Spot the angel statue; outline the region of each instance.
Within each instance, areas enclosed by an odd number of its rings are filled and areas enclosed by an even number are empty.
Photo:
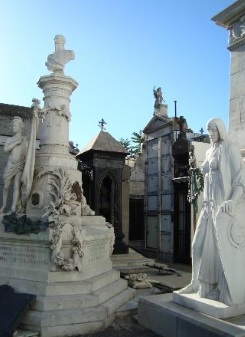
[[[162,94],[161,87],[160,87],[156,89],[155,90],[155,86],[154,85],[153,92],[155,98],[155,102],[154,107],[156,109],[158,109],[162,103],[163,100],[164,102]]]

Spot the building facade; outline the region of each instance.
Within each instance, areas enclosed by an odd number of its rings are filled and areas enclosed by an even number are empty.
[[[188,128],[185,118],[182,116],[168,117],[168,106],[165,104],[160,104],[154,113],[152,118],[143,131],[145,135],[145,141],[144,145],[146,157],[145,164],[145,196],[144,200],[145,244],[146,253],[165,261],[173,261],[189,264],[191,255],[191,243],[198,214],[193,215],[193,209],[191,205],[188,201],[189,167],[189,153],[194,140],[200,134],[194,134]],[[201,154],[198,153],[199,161],[203,161],[205,157],[205,152],[209,145],[206,143]],[[196,143],[207,141],[207,136],[200,136]]]
[[[128,233],[129,227],[128,223],[129,219],[128,209],[129,191],[129,169],[125,164],[125,158],[127,153],[123,146],[108,133],[103,130],[93,138],[76,156],[79,161],[79,168],[83,173],[83,191],[89,205],[94,210],[96,215],[100,215],[104,216],[107,222],[111,224],[115,228],[116,241],[114,249],[114,254],[123,253],[128,253],[128,246],[124,243],[128,241]]]

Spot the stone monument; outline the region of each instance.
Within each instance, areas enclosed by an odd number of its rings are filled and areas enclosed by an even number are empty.
[[[210,120],[207,124],[207,128],[211,141],[211,146],[206,154],[206,158],[200,169],[204,176],[204,201],[202,211],[199,218],[193,241],[192,254],[192,279],[189,285],[177,292],[173,293],[173,300],[177,303],[182,304],[213,316],[218,317],[225,318],[242,314],[245,314],[245,285],[243,281],[245,277],[245,273],[242,267],[245,262],[245,227],[244,223],[245,209],[245,167],[243,163],[242,158],[238,150],[229,139],[222,120],[217,118]],[[222,308],[215,303],[220,302],[223,304]],[[211,300],[207,305],[204,299]]]
[[[69,105],[71,95],[78,85],[74,79],[64,74],[65,64],[74,58],[74,52],[64,49],[65,38],[58,34],[55,38],[55,52],[48,56],[46,65],[51,74],[39,78],[38,85],[44,92],[44,105],[42,109],[35,98],[32,105],[33,115],[31,138],[23,140],[21,119],[14,127],[15,135],[6,142],[5,150],[10,152],[10,163],[5,171],[4,183],[8,188],[9,180],[14,181],[14,197],[11,213],[5,213],[5,204],[1,207],[0,226],[0,284],[8,284],[17,291],[36,295],[36,300],[31,309],[22,320],[22,328],[39,332],[41,337],[59,337],[71,335],[91,333],[105,328],[115,319],[115,310],[133,296],[134,292],[127,287],[127,281],[120,278],[119,272],[112,269],[111,256],[114,244],[114,229],[102,216],[96,216],[87,203],[83,193],[81,172],[77,170],[77,162],[69,152],[69,124],[71,117]],[[40,119],[40,150],[35,153],[35,135]]]
[[[198,220],[192,247],[192,278],[190,284],[172,294],[159,295],[154,297],[143,298],[139,303],[138,317],[141,324],[165,337],[190,336],[230,336],[236,337],[244,335],[245,323],[245,286],[244,282],[245,274],[243,266],[245,262],[245,225],[244,221],[245,211],[245,167],[240,153],[236,146],[231,142],[225,129],[223,121],[216,117],[206,124],[211,141],[211,146],[206,154],[206,158],[201,168],[204,178],[203,207]]]

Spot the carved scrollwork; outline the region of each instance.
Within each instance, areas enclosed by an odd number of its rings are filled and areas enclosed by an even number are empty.
[[[230,44],[234,42],[239,39],[243,38],[245,35],[245,16],[243,16],[229,28],[229,42]]]
[[[82,249],[83,233],[77,226],[69,221],[70,216],[79,214],[77,210],[82,204],[77,200],[77,195],[73,192],[74,184],[70,181],[68,173],[62,169],[54,170],[50,170],[42,169],[36,178],[39,178],[46,174],[50,175],[48,192],[52,198],[46,208],[46,211],[43,217],[48,217],[49,227],[52,228],[51,249],[52,250],[51,259],[52,265],[51,269],[52,271],[56,270],[56,265],[67,271],[73,270],[77,268],[80,272],[82,268],[80,259],[83,255]],[[62,252],[63,232],[65,226],[69,226],[69,232],[72,239],[73,246],[72,250],[73,252],[71,257],[67,259]],[[62,221],[60,216],[67,217],[67,221]]]

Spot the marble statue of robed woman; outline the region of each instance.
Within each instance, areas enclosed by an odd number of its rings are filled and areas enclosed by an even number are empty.
[[[241,156],[238,150],[229,139],[222,119],[214,118],[207,123],[207,128],[211,142],[211,146],[206,154],[206,158],[201,167],[204,177],[204,190],[203,194],[204,200],[203,207],[198,222],[192,245],[192,279],[190,284],[178,292],[181,294],[198,293],[201,298],[206,298],[222,302],[228,305],[240,304],[245,302],[245,192],[245,167]]]

